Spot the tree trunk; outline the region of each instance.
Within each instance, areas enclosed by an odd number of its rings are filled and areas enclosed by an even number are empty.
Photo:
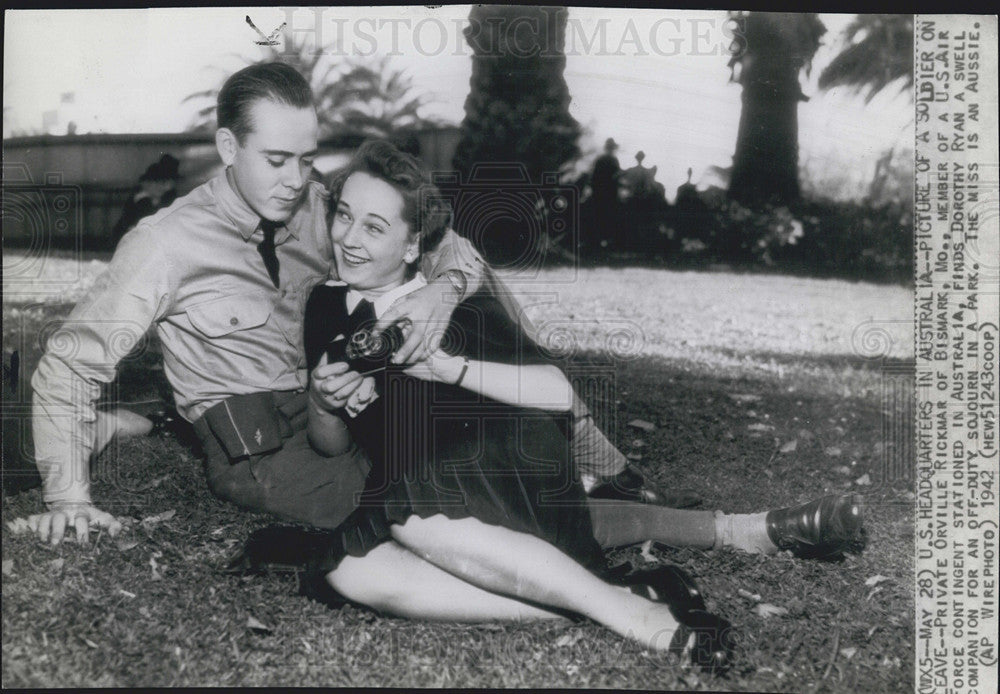
[[[742,98],[742,108],[729,192],[730,197],[746,205],[757,205],[763,203],[785,204],[799,199],[797,109],[800,91],[796,70],[786,70],[772,80],[755,79],[744,83]]]
[[[809,66],[825,28],[815,14],[771,13],[754,12],[745,17],[744,43],[733,45],[745,47],[745,53],[735,56],[730,64],[742,67],[739,82],[743,85],[742,108],[729,191],[730,197],[746,205],[755,206],[767,203],[783,205],[799,199],[797,108],[799,101],[805,100],[798,79],[799,71]]]

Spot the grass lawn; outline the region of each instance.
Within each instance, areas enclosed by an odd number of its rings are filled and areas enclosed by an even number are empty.
[[[912,382],[900,364],[911,358],[911,291],[901,287],[742,274],[614,269],[553,269],[523,287],[522,299],[552,351],[566,356],[573,375],[602,374],[608,406],[593,403],[621,448],[660,483],[699,489],[706,507],[748,512],[799,501],[830,491],[853,490],[866,496],[867,549],[840,562],[807,562],[785,555],[762,557],[729,550],[710,552],[662,547],[617,549],[611,559],[642,563],[650,557],[681,564],[697,577],[713,609],[737,624],[741,647],[739,664],[727,680],[710,678],[625,642],[592,623],[453,625],[392,619],[351,607],[336,612],[294,595],[294,579],[280,576],[235,578],[218,573],[221,563],[266,516],[242,512],[210,496],[196,454],[171,436],[117,441],[95,463],[95,503],[125,519],[126,529],[117,539],[101,535],[86,548],[69,541],[53,549],[3,529],[3,687],[231,685],[573,687],[763,691],[913,691],[913,515],[909,473]],[[29,368],[38,357],[37,335],[89,286],[104,263],[47,259],[34,284],[18,283],[10,272],[18,258],[6,253],[3,304],[5,364],[16,347]],[[155,354],[143,354],[125,363],[114,393],[133,403],[155,397],[163,386]],[[36,489],[3,499],[2,521],[41,510]],[[654,432],[627,426],[635,418],[653,423]],[[766,617],[766,604],[784,610]]]

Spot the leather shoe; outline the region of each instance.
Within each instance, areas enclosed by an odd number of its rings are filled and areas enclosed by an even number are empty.
[[[687,508],[700,505],[702,499],[698,494],[688,489],[666,492],[659,488],[632,466],[626,466],[624,470],[614,475],[600,478],[588,493],[589,498],[606,499],[645,503],[674,508]]]
[[[781,550],[790,550],[797,556],[805,558],[822,558],[841,553],[857,540],[863,524],[860,501],[852,494],[838,494],[823,497],[795,506],[770,511],[766,516],[766,525],[769,538]]]
[[[652,600],[668,604],[675,614],[685,613],[692,610],[706,610],[706,606],[701,592],[694,579],[686,571],[675,565],[662,565],[647,569],[637,569],[624,576],[623,583],[631,588],[632,592],[643,595]]]
[[[692,610],[677,619],[682,623],[675,633],[668,651],[682,657],[687,653],[691,663],[711,675],[716,676],[724,675],[733,665],[735,649],[734,627],[728,620],[703,610]]]
[[[657,602],[666,604],[679,624],[668,651],[680,657],[687,655],[692,664],[713,675],[722,675],[733,665],[735,646],[733,625],[727,620],[707,611],[703,596],[694,579],[685,571],[676,565],[664,565],[649,569],[634,570],[624,577],[623,582],[631,587],[632,591]]]
[[[253,532],[239,551],[229,559],[222,572],[241,575],[250,574],[303,572],[309,568],[310,563],[326,548],[330,545],[329,532],[318,529],[311,529],[295,526],[279,526],[275,525],[259,529]]]

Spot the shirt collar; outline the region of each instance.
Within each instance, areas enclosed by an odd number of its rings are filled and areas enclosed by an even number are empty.
[[[400,286],[386,292],[380,296],[372,303],[376,318],[380,317],[398,299],[427,285],[425,277],[418,271],[412,279]],[[357,306],[364,297],[361,293],[353,289],[349,289],[345,297],[346,305],[349,314],[353,312]],[[345,284],[339,281],[331,281],[326,284],[333,286]]]
[[[254,234],[259,229],[261,218],[257,213],[253,211],[237,191],[228,168],[214,180],[212,185],[214,196],[223,211],[236,227],[244,241],[249,241]],[[278,230],[275,239],[276,244],[283,243],[290,235],[298,239],[301,229],[302,219],[309,213],[310,205],[308,190],[303,193],[302,200],[293,213],[292,217]]]

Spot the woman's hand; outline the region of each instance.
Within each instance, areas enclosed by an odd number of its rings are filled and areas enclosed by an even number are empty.
[[[344,407],[353,393],[360,387],[363,377],[357,372],[351,370],[347,363],[343,362],[327,363],[327,355],[323,354],[318,364],[311,374],[310,385],[310,397],[322,408],[328,410],[336,410]]]
[[[407,368],[404,372],[414,377],[428,381],[455,384],[462,375],[467,360],[462,357],[452,356],[440,350],[436,350],[425,358]]]

